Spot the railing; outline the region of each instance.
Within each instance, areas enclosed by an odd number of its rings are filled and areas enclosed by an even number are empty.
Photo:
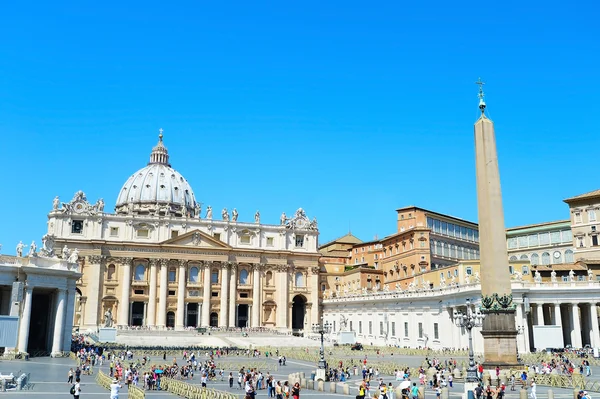
[[[237,395],[209,388],[203,388],[198,386],[164,377],[161,377],[161,389],[181,397],[188,399],[237,399]]]
[[[99,371],[96,376],[96,383],[102,387],[106,389],[110,390],[110,386],[112,382],[112,379],[101,371]],[[145,399],[145,392],[141,389],[134,385],[130,384],[128,387],[128,397],[131,399]]]

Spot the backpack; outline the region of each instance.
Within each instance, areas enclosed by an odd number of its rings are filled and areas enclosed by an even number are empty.
[[[70,387],[70,393],[71,395],[75,395],[75,385],[72,385],[71,389]]]

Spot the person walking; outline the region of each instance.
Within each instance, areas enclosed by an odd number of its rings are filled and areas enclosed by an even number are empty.
[[[291,394],[293,399],[299,399],[300,397],[300,385],[297,381],[292,388]]]
[[[121,387],[121,386],[118,379],[114,379],[110,385],[110,399],[118,399],[119,395],[119,391]]]
[[[72,388],[73,396],[74,399],[79,399],[81,391],[80,378],[76,378],[76,381]]]
[[[233,387],[233,383],[234,379],[232,372],[231,371],[228,378],[229,382],[229,387],[231,388]]]
[[[531,382],[531,388],[530,397],[533,399],[537,399],[536,392],[536,388],[537,386],[535,382],[535,379],[532,379]]]
[[[68,383],[71,384],[73,383],[73,379],[74,373],[73,368],[70,368],[70,369],[68,373]]]

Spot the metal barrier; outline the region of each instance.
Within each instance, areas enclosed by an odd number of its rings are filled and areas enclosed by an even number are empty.
[[[106,389],[110,390],[110,386],[112,382],[112,379],[101,371],[99,371],[96,376],[96,383],[102,387]],[[128,390],[128,397],[131,399],[145,399],[145,394],[144,390],[143,390],[138,387],[134,385],[129,385]]]
[[[161,389],[187,399],[237,399],[237,395],[231,393],[208,388],[204,388],[180,381],[174,380],[170,378],[162,377],[161,380]]]

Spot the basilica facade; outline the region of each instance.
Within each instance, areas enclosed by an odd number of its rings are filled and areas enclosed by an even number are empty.
[[[261,327],[300,331],[318,321],[318,279],[319,274],[318,229],[316,219],[310,220],[302,208],[289,217],[283,212],[277,225],[262,224],[258,210],[249,222],[240,221],[236,210],[213,211],[209,205],[203,212],[188,181],[170,165],[168,152],[161,133],[158,144],[152,149],[149,163],[129,177],[118,194],[114,213],[104,212],[104,202],[101,198],[92,204],[81,190],[68,202],[61,202],[57,196],[48,217],[48,235],[56,244],[57,251],[64,257],[78,256],[82,275],[76,285],[80,293],[73,324],[83,330],[107,326],[122,328],[136,327],[154,329],[200,327]]]

